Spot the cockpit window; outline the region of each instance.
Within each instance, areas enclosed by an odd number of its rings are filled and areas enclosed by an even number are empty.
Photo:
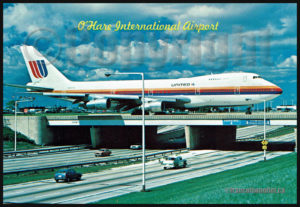
[[[253,79],[260,78],[262,77],[260,76],[253,76]]]

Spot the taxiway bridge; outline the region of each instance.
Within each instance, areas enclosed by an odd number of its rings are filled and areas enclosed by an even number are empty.
[[[86,143],[91,144],[94,148],[99,147],[128,147],[128,145],[141,142],[141,135],[142,115],[106,114],[97,115],[95,114],[87,115],[69,115],[32,116],[17,116],[17,131],[34,140],[38,144],[79,144]],[[160,146],[157,134],[157,126],[180,125],[185,127],[186,147],[191,149],[214,148],[220,144],[229,146],[236,141],[236,126],[264,125],[264,113],[255,113],[248,115],[241,113],[205,113],[201,114],[167,115],[145,115],[146,135],[146,146]],[[266,113],[266,125],[275,126],[297,126],[297,114],[293,112],[283,113],[275,112],[274,113]],[[15,130],[15,116],[3,116],[3,122],[5,126]]]

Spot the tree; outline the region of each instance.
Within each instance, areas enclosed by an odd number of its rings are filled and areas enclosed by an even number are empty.
[[[266,107],[266,112],[268,112],[272,110],[272,108],[270,107]]]
[[[14,110],[15,106],[15,100],[10,100],[12,101],[8,101],[6,104],[6,109],[10,110]]]

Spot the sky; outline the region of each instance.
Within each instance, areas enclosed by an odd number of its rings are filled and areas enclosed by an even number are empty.
[[[260,4],[250,3],[237,4],[231,3],[218,3],[160,4],[139,4],[135,3],[119,4],[66,4],[43,4],[18,3],[16,4],[3,4],[3,83],[24,84],[31,82],[20,49],[20,44],[32,45],[39,51],[68,78],[75,81],[84,81],[107,80],[104,74],[108,72],[145,72],[145,79],[179,78],[238,71],[257,73],[265,79],[274,83],[283,89],[283,94],[272,101],[272,106],[297,103],[297,5],[293,3]],[[118,21],[122,24],[134,24],[179,25],[178,30],[148,31],[116,31]],[[36,100],[32,103],[23,103],[23,105],[47,106],[60,105],[71,107],[71,103],[51,98],[36,96]],[[3,105],[17,96],[24,96],[24,90],[3,86]],[[217,30],[184,30],[183,26],[189,22],[193,25],[218,25]],[[103,30],[88,30],[89,21],[101,26]],[[119,75],[109,79],[137,79],[141,77]],[[82,21],[87,22],[82,30],[78,30]],[[109,24],[112,30],[104,30]]]

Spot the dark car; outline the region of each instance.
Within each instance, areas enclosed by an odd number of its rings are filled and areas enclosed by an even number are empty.
[[[58,170],[55,174],[54,179],[57,181],[55,182],[59,182],[59,180],[63,180],[68,182],[72,180],[80,180],[82,175],[81,173],[77,173],[74,169],[60,169],[62,170]]]
[[[112,153],[111,152],[109,149],[103,148],[104,149],[99,149],[99,150],[95,152],[95,157],[104,156],[108,156]]]

